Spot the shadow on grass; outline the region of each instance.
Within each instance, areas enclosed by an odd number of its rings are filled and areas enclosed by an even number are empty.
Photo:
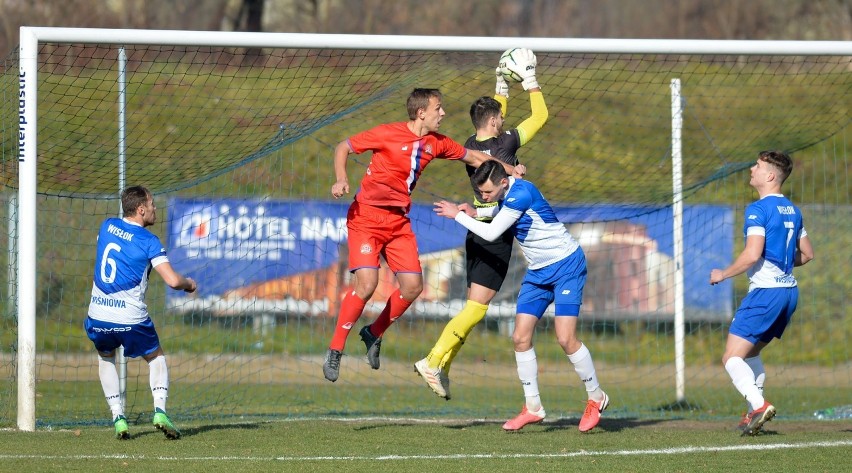
[[[657,424],[667,421],[662,419],[647,419],[625,418],[612,419],[602,418],[596,428],[588,433],[591,434],[597,431],[615,432]],[[544,433],[569,429],[578,429],[579,418],[562,418],[552,421],[547,420],[540,424],[534,425],[518,432]],[[492,425],[501,426],[505,421],[472,421],[465,423],[457,423],[452,425],[448,425],[447,428],[454,429],[462,429],[479,426]]]
[[[240,424],[214,424],[195,427],[180,428],[182,438],[189,437],[211,431],[226,430],[255,430],[259,428],[259,424],[255,423],[244,423]],[[131,425],[131,439],[140,438],[151,435],[164,436],[164,434],[151,425],[140,426],[135,428]],[[136,430],[140,428],[145,429],[145,431]]]
[[[701,411],[702,407],[700,404],[694,403],[684,399],[685,400],[677,400],[673,402],[666,404],[661,405],[657,407],[657,410],[664,412],[671,412],[694,411]]]
[[[772,436],[783,435],[778,432],[773,430],[767,430],[765,426],[764,428],[759,431],[756,435],[752,436],[746,435],[742,435],[742,437],[746,438],[751,437],[755,437]]]
[[[601,418],[599,424],[592,430],[585,433],[586,435],[604,432],[619,432],[630,429],[634,429],[654,425],[664,422],[666,420],[658,419],[619,418],[615,419]],[[560,419],[554,422],[544,424],[545,427],[544,432],[549,432],[557,430],[573,429],[577,429],[579,424],[579,419],[565,418],[567,419]]]
[[[670,421],[673,419],[653,419],[625,418],[602,418],[596,428],[588,433],[594,433],[595,431],[618,432],[626,430],[651,426]],[[554,420],[545,420],[542,424],[531,425],[522,432],[541,433],[556,431],[562,431],[566,429],[578,429],[579,418],[566,417]],[[453,420],[426,422],[442,424],[445,429],[460,430],[479,427],[501,427],[505,420],[493,419],[495,420]],[[387,421],[371,423],[354,427],[354,431],[368,431],[391,427],[424,425],[424,422],[404,420]]]

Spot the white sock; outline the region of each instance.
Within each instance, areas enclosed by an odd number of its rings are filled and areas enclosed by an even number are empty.
[[[168,396],[168,389],[169,383],[168,370],[165,357],[161,355],[155,358],[149,362],[149,378],[150,386],[153,397],[155,410],[158,408],[164,411],[166,410],[166,403]]]
[[[531,412],[538,412],[542,407],[537,379],[538,369],[536,355],[533,347],[529,350],[524,352],[515,352],[518,375],[523,387],[526,403],[527,410]]]
[[[764,399],[755,382],[755,376],[750,366],[741,357],[730,357],[725,365],[726,370],[730,376],[735,387],[745,398],[749,404],[752,411],[763,406]]]
[[[124,414],[121,401],[119,375],[115,363],[115,356],[109,358],[105,358],[99,355],[98,358],[99,377],[105,397],[112,414],[112,419]]]
[[[587,347],[581,343],[581,348],[572,354],[567,355],[569,360],[573,365],[576,372],[584,384],[589,399],[596,401],[600,401],[604,399],[604,394],[600,387],[597,377],[591,354]]]
[[[766,378],[765,368],[759,355],[754,357],[746,358],[744,360],[749,366],[752,370],[755,376],[755,383],[762,396],[764,392],[765,376]]]

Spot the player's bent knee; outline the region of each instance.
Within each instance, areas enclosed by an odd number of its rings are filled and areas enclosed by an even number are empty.
[[[353,289],[356,295],[363,300],[369,300],[373,295],[377,287],[378,283],[377,281],[369,282],[357,281]]]
[[[369,301],[372,297],[375,291],[375,287],[371,289],[367,288],[367,289],[356,287],[354,290],[356,296],[361,299],[365,301]]]
[[[413,288],[409,287],[406,288],[400,287],[400,295],[405,299],[409,301],[414,301],[422,292],[423,287],[422,285]]]
[[[399,288],[400,294],[405,300],[412,301],[418,297],[422,293],[423,287],[422,279],[416,280],[412,280],[412,278],[399,278]]]

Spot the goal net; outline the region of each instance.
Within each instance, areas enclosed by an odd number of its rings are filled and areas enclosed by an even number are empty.
[[[766,42],[592,41],[534,38],[440,38],[47,29],[35,28],[37,51],[12,51],[3,65],[1,228],[8,245],[0,257],[4,309],[0,337],[0,425],[12,424],[21,414],[21,365],[36,383],[35,414],[39,427],[108,422],[109,413],[98,380],[96,355],[83,329],[91,290],[97,230],[102,219],[119,215],[121,187],[142,184],[154,192],[160,222],[151,228],[166,244],[173,267],[200,283],[195,295],[172,290],[153,274],[146,299],[168,361],[171,380],[169,411],[177,420],[341,416],[383,416],[509,418],[522,400],[510,337],[516,293],[525,268],[518,250],[506,283],[452,365],[452,401],[436,399],[412,370],[413,362],[425,356],[449,319],[465,304],[464,230],[452,221],[435,217],[431,205],[436,199],[471,200],[466,173],[458,163],[434,162],[414,190],[411,215],[424,267],[424,292],[384,337],[381,369],[373,372],[363,360],[364,348],[357,336],[349,337],[338,382],[323,379],[322,365],[342,295],[352,283],[347,268],[345,215],[352,195],[338,201],[331,197],[333,147],[348,136],[380,123],[406,120],[405,99],[413,87],[439,87],[446,112],[440,131],[462,143],[473,131],[467,111],[475,98],[494,93],[494,68],[503,49],[525,46],[537,52],[537,75],[550,114],[546,125],[518,154],[528,173],[587,252],[589,277],[580,319],[580,337],[593,353],[600,382],[613,400],[611,415],[626,417],[686,415],[734,418],[744,407],[721,364],[728,324],[748,285],[745,275],[710,287],[709,270],[727,266],[742,248],[743,209],[756,198],[748,184],[748,170],[761,149],[790,151],[796,167],[784,190],[802,209],[818,258],[796,272],[802,292],[799,307],[782,343],[766,349],[767,391],[789,416],[810,416],[813,406],[842,404],[852,393],[848,347],[852,207],[848,177],[852,67],[850,45]],[[536,339],[542,397],[552,416],[580,417],[585,391],[554,339],[550,313],[539,324]],[[147,420],[152,407],[146,363],[132,358],[126,365],[126,409],[129,419]],[[531,112],[527,93],[517,83],[511,85],[506,127],[515,127]],[[383,267],[380,284],[356,329],[376,317],[395,282]],[[351,155],[349,175],[354,192],[371,156]],[[673,115],[679,116],[680,161],[673,160]],[[672,103],[672,80],[678,80],[680,97]],[[21,342],[35,325],[33,347]],[[679,372],[685,394],[677,392]]]

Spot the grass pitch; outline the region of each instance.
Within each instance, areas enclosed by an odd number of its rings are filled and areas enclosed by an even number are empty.
[[[576,419],[547,419],[543,424],[527,426],[519,433],[504,433],[500,426],[503,420],[467,419],[413,419],[397,418],[329,419],[212,423],[199,422],[182,425],[183,437],[176,441],[169,441],[148,422],[131,425],[131,440],[114,440],[111,426],[25,433],[8,430],[0,431],[0,471],[179,471],[184,473],[222,471],[280,472],[285,471],[314,472],[384,471],[403,472],[444,471],[486,472],[505,471],[613,471],[625,472],[666,471],[841,471],[852,462],[852,421],[805,422],[776,419],[766,425],[765,432],[755,437],[740,437],[731,422],[676,420],[611,419],[604,417],[598,427],[589,433],[579,433]]]

